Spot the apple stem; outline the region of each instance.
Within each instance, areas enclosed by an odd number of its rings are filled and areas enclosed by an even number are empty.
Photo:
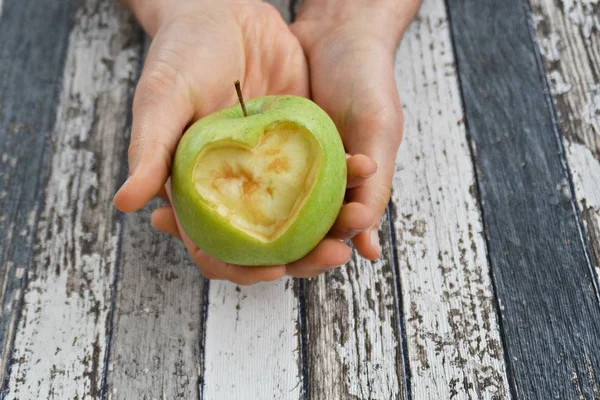
[[[246,117],[248,116],[240,85],[240,81],[236,79],[235,83],[234,83],[238,98],[239,102],[241,106],[244,117]]]

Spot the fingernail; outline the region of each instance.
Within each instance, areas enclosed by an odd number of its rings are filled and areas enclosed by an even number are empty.
[[[377,229],[373,229],[371,232],[371,244],[373,247],[373,248],[377,250],[378,254],[378,257],[381,253],[381,246],[380,244],[378,231]]]

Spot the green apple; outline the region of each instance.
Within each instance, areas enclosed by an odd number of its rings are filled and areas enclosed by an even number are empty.
[[[206,253],[225,262],[242,265],[262,266],[285,264],[303,257],[319,243],[335,222],[344,198],[346,183],[346,164],[344,147],[334,123],[324,111],[310,100],[295,96],[267,96],[245,102],[248,116],[244,116],[239,105],[213,113],[195,122],[185,133],[178,146],[172,170],[172,199],[175,212],[185,233]]]

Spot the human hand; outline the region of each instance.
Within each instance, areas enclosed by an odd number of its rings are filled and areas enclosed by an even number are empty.
[[[364,154],[376,161],[379,167],[377,174],[361,185],[348,191],[346,201],[365,205],[373,217],[369,229],[359,233],[353,239],[354,246],[363,257],[375,260],[381,253],[378,234],[379,222],[387,206],[390,196],[396,156],[403,134],[403,115],[393,72],[395,51],[403,33],[418,10],[420,0],[385,0],[377,2],[359,0],[350,3],[342,0],[307,0],[300,10],[296,22],[290,27],[300,41],[309,63],[312,99],[331,116],[340,131],[346,151],[352,154]]]
[[[176,8],[168,2],[147,3],[131,0],[130,5],[149,34],[154,37],[134,98],[132,135],[129,151],[130,177],[115,196],[114,203],[120,211],[131,212],[143,207],[155,194],[167,199],[165,189],[177,144],[187,124],[218,109],[233,105],[237,101],[232,86],[223,84],[242,77],[244,95],[249,98],[272,94],[294,94],[307,97],[309,92],[307,66],[301,47],[277,11],[266,3],[250,1],[234,1],[211,4],[208,8],[196,0],[181,1]],[[368,227],[364,217],[370,217],[361,204],[346,204],[342,209],[330,237],[326,238],[305,258],[287,266],[278,266],[265,268],[230,265],[210,257],[191,242],[180,227],[170,206],[159,208],[153,214],[152,221],[154,226],[182,239],[192,257],[208,278],[225,279],[241,284],[276,279],[285,274],[304,277],[315,276],[328,268],[346,263],[350,256],[350,248],[339,240]],[[366,156],[356,156],[348,159],[349,187],[359,186],[370,174],[375,173],[376,165]],[[153,5],[159,8],[149,11]]]

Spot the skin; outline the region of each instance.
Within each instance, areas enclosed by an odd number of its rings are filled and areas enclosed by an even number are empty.
[[[264,268],[226,264],[207,255],[185,236],[170,205],[156,209],[152,216],[152,226],[182,240],[193,259],[207,278],[228,280],[243,285],[278,279],[286,274],[298,277],[313,277],[347,262],[351,254],[350,247],[341,240],[351,239],[356,249],[363,257],[373,260],[380,256],[378,225],[389,200],[396,155],[402,136],[402,112],[393,74],[394,52],[402,35],[418,9],[419,0],[353,0],[309,0],[304,3],[294,24],[288,27],[275,8],[266,3],[251,0],[225,1],[192,0],[164,0],[123,0],[153,40],[133,100],[133,119],[129,157],[129,178],[115,196],[114,204],[122,212],[131,212],[140,209],[156,195],[169,200],[169,174],[177,144],[187,125],[203,116],[236,103],[237,97],[231,86],[222,83],[241,79],[244,96],[250,98],[266,95],[292,94],[311,98],[328,112],[338,127],[347,153],[348,185],[345,204],[328,236],[307,256],[291,264]]]

